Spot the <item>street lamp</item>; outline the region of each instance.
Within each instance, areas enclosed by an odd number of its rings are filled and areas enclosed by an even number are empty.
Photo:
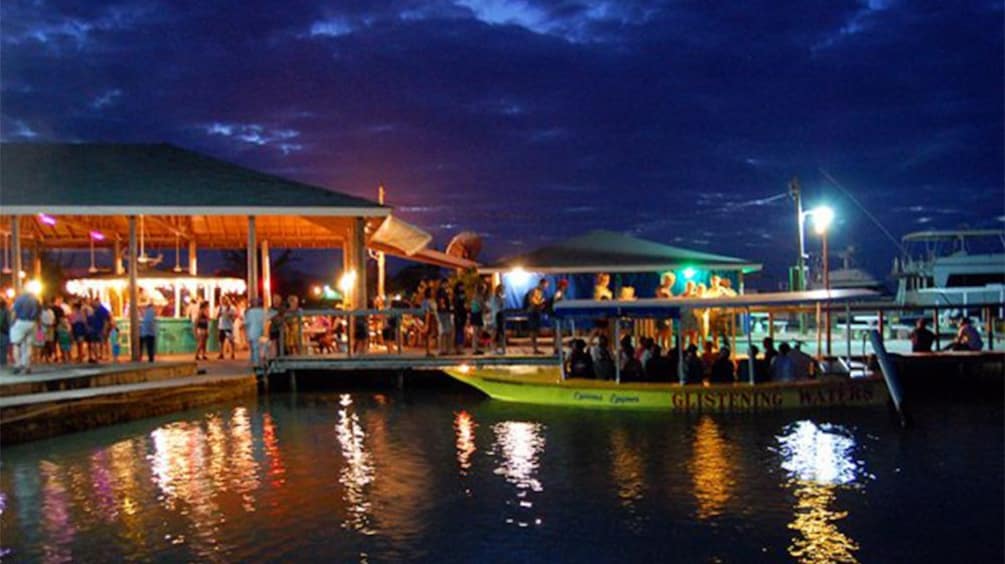
[[[835,215],[833,209],[827,206],[820,206],[807,212],[812,218],[815,232],[821,236],[822,250],[823,283],[824,289],[829,292],[830,288],[829,277],[829,267],[828,244],[827,233],[834,219]],[[826,355],[831,356],[831,327],[830,308],[828,303],[825,313],[826,337]]]

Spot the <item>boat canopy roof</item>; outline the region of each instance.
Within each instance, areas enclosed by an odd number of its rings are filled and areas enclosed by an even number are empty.
[[[663,272],[669,270],[691,267],[720,271],[749,273],[761,270],[762,265],[739,258],[681,248],[605,230],[595,230],[583,235],[542,247],[525,254],[505,259],[479,269],[483,273],[506,272],[516,268],[539,273],[595,273],[600,272],[623,273]]]
[[[559,317],[678,317],[682,309],[768,307],[807,305],[822,303],[855,301],[879,296],[878,292],[861,289],[833,289],[792,292],[779,292],[703,298],[651,298],[632,300],[567,300],[556,302],[554,306],[554,314]]]

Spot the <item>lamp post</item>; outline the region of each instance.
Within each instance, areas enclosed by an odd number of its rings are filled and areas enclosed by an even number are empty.
[[[834,219],[834,212],[829,206],[820,206],[808,212],[812,215],[815,232],[821,236],[822,250],[823,284],[825,290],[830,291],[829,272],[828,238],[827,237],[828,231]],[[826,337],[826,355],[831,356],[831,326],[830,307],[828,303],[825,313]]]

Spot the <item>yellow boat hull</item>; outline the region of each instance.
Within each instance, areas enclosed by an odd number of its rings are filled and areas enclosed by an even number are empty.
[[[745,384],[684,385],[669,383],[630,383],[618,384],[608,381],[584,380],[562,380],[557,367],[490,367],[478,368],[464,366],[445,370],[450,376],[479,390],[495,400],[519,403],[545,405],[612,409],[655,410],[686,413],[701,412],[749,412],[804,408],[885,405],[890,397],[882,378],[844,379],[828,379],[783,383]]]

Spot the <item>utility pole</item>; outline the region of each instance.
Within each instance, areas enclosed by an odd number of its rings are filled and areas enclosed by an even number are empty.
[[[798,236],[798,254],[795,272],[790,275],[790,288],[794,291],[803,291],[806,289],[805,270],[805,238],[804,217],[801,198],[801,189],[798,177],[794,176],[789,183],[789,192],[796,204]],[[805,313],[799,313],[800,329],[800,334],[805,336],[806,324],[806,318]]]

